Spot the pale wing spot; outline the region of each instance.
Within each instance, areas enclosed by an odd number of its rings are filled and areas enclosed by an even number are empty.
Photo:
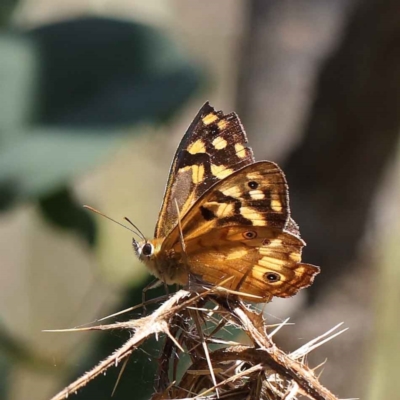
[[[208,125],[211,124],[217,120],[219,120],[218,119],[217,115],[211,113],[202,118],[204,125]]]
[[[234,210],[234,205],[229,203],[208,202],[203,206],[212,212],[217,218],[221,218],[229,216],[233,214]]]
[[[268,224],[268,222],[261,219],[254,219],[250,221],[253,226],[267,226]]]
[[[245,158],[246,156],[246,151],[245,147],[241,144],[240,143],[236,143],[235,146],[236,155],[240,158]]]
[[[272,199],[271,202],[271,207],[273,211],[277,212],[281,212],[282,210],[282,205],[281,201],[276,199]]]
[[[259,266],[255,265],[252,269],[252,275],[253,279],[264,281],[263,276],[265,273],[265,269],[261,267],[261,269]]]
[[[219,129],[222,130],[227,129],[225,128],[229,125],[228,124],[226,120],[222,120],[217,123]]]
[[[281,247],[282,247],[282,241],[279,239],[271,239],[267,247],[260,247],[259,252],[264,255],[270,255],[271,253],[271,251],[276,251],[276,250],[272,248]]]
[[[234,172],[233,170],[225,167],[226,166],[220,165],[220,166],[213,164],[211,164],[211,171],[213,175],[220,179],[224,179],[226,177],[230,175]]]
[[[245,218],[251,220],[253,225],[256,226],[265,226],[266,222],[263,217],[263,214],[261,214],[254,209],[250,207],[241,207],[240,210],[241,215]]]
[[[204,178],[204,171],[205,173],[204,166],[202,165],[194,165],[190,168],[192,168],[192,180],[194,184],[198,184],[202,182]]]
[[[271,266],[271,263],[270,263],[268,258],[266,257],[264,257],[258,261],[258,265],[263,266],[261,267],[265,267],[267,268]]]
[[[254,219],[256,220],[252,220],[252,225],[255,226],[264,226],[268,225],[267,221],[266,221],[262,219]]]
[[[218,138],[214,139],[212,143],[215,149],[219,150],[224,149],[227,145],[228,144],[226,140],[225,139],[221,137],[216,137]]]
[[[261,247],[259,248],[259,252],[262,256],[263,255],[267,256],[271,254],[271,249],[265,247]]]
[[[272,247],[281,247],[282,245],[282,240],[280,239],[272,239],[270,242],[269,246]]]
[[[252,199],[257,200],[261,200],[265,198],[265,194],[260,190],[251,190],[249,193]]]
[[[301,257],[300,253],[293,252],[289,254],[289,257],[292,261],[297,262],[301,262]]]
[[[192,143],[188,146],[187,151],[191,154],[206,153],[206,148],[204,142],[200,139]]]
[[[191,170],[191,166],[186,166],[184,167],[183,167],[179,169],[179,173],[182,172],[186,172],[190,170]]]
[[[258,261],[258,265],[268,268],[273,269],[277,266],[280,267],[286,264],[285,260],[277,259],[279,258],[267,257],[263,257]]]
[[[238,186],[233,186],[225,190],[221,191],[225,196],[236,198],[241,198],[242,196],[242,191],[240,187]]]
[[[231,203],[222,203],[219,208],[218,211],[220,214],[220,215],[217,214],[218,217],[228,217],[233,215],[234,213],[235,208],[233,204]]]
[[[246,178],[249,180],[254,180],[256,181],[265,179],[263,175],[256,171],[252,171],[254,172],[249,172],[246,174]]]
[[[234,251],[226,256],[226,260],[239,259],[243,257],[247,254],[248,254],[248,250],[244,249],[242,249]]]

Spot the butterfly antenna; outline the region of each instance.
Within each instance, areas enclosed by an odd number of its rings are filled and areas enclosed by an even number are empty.
[[[140,233],[137,232],[123,224],[119,222],[104,214],[98,210],[92,207],[87,205],[83,205],[83,207],[93,212],[102,216],[119,225],[123,227],[136,235],[140,238],[145,240],[145,239],[142,233],[131,223]]]
[[[139,236],[144,240],[146,240],[145,236],[143,234],[140,230],[128,217],[124,217],[125,220],[134,227],[137,231]]]

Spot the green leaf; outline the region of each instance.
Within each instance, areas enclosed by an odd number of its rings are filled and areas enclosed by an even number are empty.
[[[114,135],[97,135],[95,131],[84,130],[79,135],[60,129],[32,130],[30,135],[23,133],[18,135],[18,139],[0,150],[0,199],[13,197],[13,200],[25,201],[43,197],[48,194],[65,187],[67,183],[75,176],[85,172],[96,164],[101,162],[104,157],[121,145],[125,136],[122,131],[116,131]]]
[[[14,140],[16,131],[15,133],[14,129],[31,123],[36,110],[37,98],[37,94],[38,62],[39,62],[37,50],[32,39],[20,35],[4,34],[0,34],[0,89],[0,147],[5,146],[9,140]]]
[[[46,218],[46,219],[59,227],[71,230],[80,236],[91,246],[95,246],[96,236],[96,232],[94,219],[89,214],[83,207],[75,202],[71,193],[66,187],[39,200],[39,206],[42,213]]]
[[[139,132],[142,123],[159,123],[172,115],[199,86],[200,74],[164,32],[145,25],[124,21],[93,17],[60,22],[41,27],[21,35],[11,34],[0,36],[0,82],[6,83],[5,90],[0,91],[0,101],[3,111],[0,116],[0,210],[5,210],[19,201],[39,201],[43,212],[54,223],[67,227],[51,208],[61,199],[53,194],[65,191],[72,179],[103,161],[106,156],[122,145],[125,136]],[[84,235],[91,242],[91,234],[88,230]],[[80,233],[81,227],[76,225],[76,231]]]
[[[145,121],[150,122],[160,121],[160,118],[177,110],[199,86],[200,78],[199,70],[188,60],[176,45],[163,31],[142,24],[114,19],[89,17],[60,22],[40,27],[30,32],[40,50],[41,79],[41,123],[80,127],[108,126],[113,127]]]

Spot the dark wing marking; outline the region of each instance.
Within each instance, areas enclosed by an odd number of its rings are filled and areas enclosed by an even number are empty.
[[[207,102],[200,110],[188,129],[179,146],[172,163],[163,201],[155,231],[155,238],[165,237],[177,224],[177,213],[175,201],[176,199],[182,218],[195,202],[213,185],[243,167],[254,162],[252,150],[247,145],[247,137],[243,127],[238,117],[235,113],[224,115],[221,111],[217,111]]]

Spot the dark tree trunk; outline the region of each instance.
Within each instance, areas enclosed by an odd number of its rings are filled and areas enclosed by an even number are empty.
[[[310,288],[309,292],[315,301],[340,274],[345,273],[356,256],[358,245],[366,230],[369,213],[387,166],[396,152],[400,125],[400,2],[393,0],[369,0],[360,3],[350,20],[340,47],[326,62],[321,71],[317,87],[317,94],[306,127],[303,141],[291,155],[284,168],[290,182],[293,212],[301,228],[302,234],[310,244],[305,253],[306,259],[321,266],[323,271],[318,280],[318,284]]]
[[[400,121],[400,3],[395,0],[364,0],[348,6],[341,2],[342,14],[355,4],[344,30],[341,34],[342,39],[337,48],[323,64],[314,88],[315,98],[307,117],[303,119],[304,132],[297,148],[291,153],[283,167],[289,182],[292,212],[295,220],[299,223],[302,236],[308,244],[304,252],[304,260],[321,266],[322,272],[313,286],[306,291],[314,301],[341,275],[345,274],[356,257],[360,241],[364,236],[371,208],[387,166],[396,151]],[[292,45],[296,31],[304,34],[304,29],[294,27],[301,17],[301,5],[289,2],[289,17],[285,17],[281,33],[289,30],[289,50],[284,57],[275,54],[271,36],[278,31],[272,15],[279,15],[275,10],[283,5],[273,1],[253,0],[249,8],[249,26],[244,41],[241,73],[239,77],[238,104],[237,109],[249,132],[266,132],[267,138],[260,138],[267,153],[274,142],[281,140],[285,145],[294,138],[284,132],[286,123],[270,122],[279,111],[283,116],[291,106],[302,107],[299,101],[294,105],[291,94],[278,92],[274,100],[267,92],[271,86],[273,93],[277,86],[268,82],[269,76],[285,64],[304,62],[294,52],[301,53]],[[329,7],[331,3],[323,2],[301,1],[302,6],[311,14],[312,7]],[[307,48],[314,38],[303,34],[296,43]],[[339,10],[329,10],[337,16]],[[280,85],[286,85],[284,77]],[[283,92],[291,90],[288,85]],[[268,121],[262,114],[270,116]]]

